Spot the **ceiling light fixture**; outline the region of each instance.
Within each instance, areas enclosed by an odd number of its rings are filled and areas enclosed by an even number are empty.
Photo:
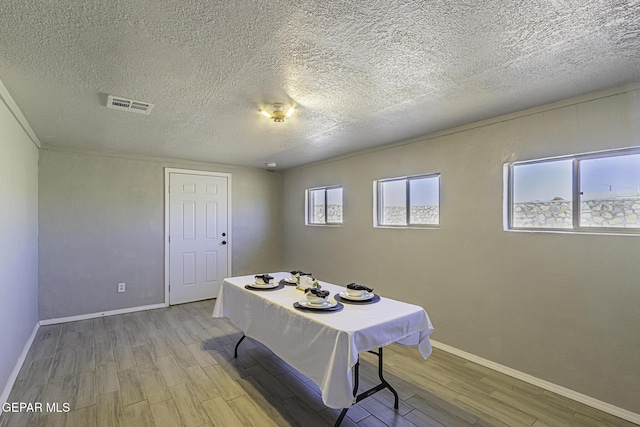
[[[276,103],[272,105],[273,111],[274,112],[270,113],[264,109],[260,109],[259,112],[269,119],[271,119],[275,122],[283,122],[290,117],[293,113],[295,109],[294,105],[292,105],[285,111],[286,106],[281,103]]]

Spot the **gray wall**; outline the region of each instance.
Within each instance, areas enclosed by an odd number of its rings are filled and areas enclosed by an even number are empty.
[[[38,224],[37,220],[38,200],[38,149],[29,138],[7,107],[0,95],[0,326],[0,394],[5,397],[9,390],[5,390],[8,380],[25,345],[38,321],[38,296],[37,292],[38,272]]]
[[[416,141],[289,170],[283,173],[283,267],[310,271],[321,279],[342,284],[357,281],[374,287],[382,295],[418,304],[426,308],[435,326],[435,340],[640,414],[640,258],[640,236],[508,232],[503,230],[503,166],[506,162],[640,145],[640,93],[636,91],[582,102],[567,102],[428,137]],[[437,229],[373,229],[372,224],[372,183],[374,179],[433,172],[441,172],[441,227]],[[304,188],[334,184],[344,185],[344,225],[336,229],[304,226]]]
[[[40,319],[49,319],[160,303],[164,301],[164,167],[214,171],[232,174],[232,259],[233,275],[248,274],[255,271],[272,271],[280,269],[280,226],[280,174],[249,168],[73,152],[43,148],[40,155],[39,204],[39,273]],[[126,293],[116,293],[117,282],[127,282]]]

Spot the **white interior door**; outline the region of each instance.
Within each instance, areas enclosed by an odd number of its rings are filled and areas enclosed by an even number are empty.
[[[216,297],[223,279],[229,276],[227,270],[229,254],[228,206],[228,178],[223,176],[215,176],[178,173],[169,173],[169,304],[176,304]]]

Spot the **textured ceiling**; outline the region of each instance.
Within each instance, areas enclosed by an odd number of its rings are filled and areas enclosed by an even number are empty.
[[[284,168],[436,131],[621,84],[640,81],[640,1],[579,0],[457,1],[324,1],[274,0],[268,1],[155,0],[1,0],[0,5],[0,77],[43,143],[91,150],[110,151],[263,167],[270,160]],[[148,117],[105,108],[108,93],[156,104]],[[278,101],[295,102],[299,109],[286,123],[272,123],[258,113],[258,107]]]

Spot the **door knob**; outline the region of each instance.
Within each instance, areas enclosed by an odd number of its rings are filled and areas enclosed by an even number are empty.
[[[226,235],[226,233],[222,233],[222,237],[225,237]]]
[[[223,240],[221,243],[224,245],[228,244],[227,243],[227,242]]]

